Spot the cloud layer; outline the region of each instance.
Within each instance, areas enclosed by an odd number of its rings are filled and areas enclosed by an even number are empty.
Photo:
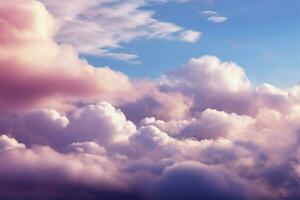
[[[77,4],[65,3],[64,11],[56,9],[61,3],[57,1],[13,0],[0,2],[0,170],[0,199],[110,199],[231,199],[298,199],[300,195],[299,181],[300,177],[300,84],[288,89],[281,89],[268,84],[253,86],[242,67],[233,62],[225,62],[214,56],[207,55],[192,59],[178,69],[164,74],[157,80],[131,80],[123,73],[114,71],[107,67],[94,67],[78,57],[78,51],[90,53],[97,49],[116,46],[135,37],[167,37],[176,35],[192,43],[199,35],[171,24],[165,24],[154,19],[151,12],[140,10],[145,1],[130,1],[123,3],[108,1],[78,1]],[[120,41],[102,36],[101,44],[96,41],[96,48],[82,38],[79,45],[72,42],[78,36],[70,33],[77,29],[82,20],[94,24],[87,28],[87,23],[81,31],[93,30],[93,27],[106,33],[121,33],[131,27],[130,36],[123,35]],[[93,21],[99,18],[101,13],[111,13],[97,22],[96,27]],[[125,27],[116,30],[113,22],[122,23]],[[148,27],[141,36],[138,30],[143,29],[146,20]],[[55,38],[61,38],[69,44],[57,43]],[[106,5],[110,5],[119,12],[112,13]],[[97,5],[97,10],[90,10],[91,5]],[[133,15],[137,21],[129,20]],[[48,12],[55,11],[54,16]],[[92,41],[96,38],[88,36]]]

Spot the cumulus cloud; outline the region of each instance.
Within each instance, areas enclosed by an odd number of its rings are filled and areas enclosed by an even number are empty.
[[[54,147],[38,146],[31,144],[29,149],[14,139],[6,136],[1,136],[1,146],[3,157],[10,163],[15,160],[19,160],[17,166],[26,166],[27,172],[38,177],[46,177],[50,174],[65,174],[67,183],[61,180],[48,180],[57,184],[75,184],[87,188],[101,187],[100,191],[95,191],[96,196],[107,190],[109,195],[112,190],[117,189],[124,192],[123,196],[131,195],[132,190],[138,190],[141,199],[145,198],[156,199],[173,197],[188,198],[185,193],[192,193],[195,198],[203,196],[213,199],[223,196],[229,199],[276,199],[276,195],[282,196],[297,195],[295,186],[291,185],[285,186],[285,182],[290,179],[288,174],[274,186],[273,179],[266,173],[273,168],[283,167],[281,163],[288,159],[283,155],[288,155],[292,158],[298,158],[293,146],[296,148],[300,117],[294,109],[285,114],[269,109],[263,109],[254,117],[227,113],[210,109],[203,111],[200,116],[190,120],[166,122],[149,118],[142,121],[140,125],[128,121],[122,112],[106,102],[101,102],[94,105],[89,105],[65,116],[58,115],[53,111],[49,112],[56,117],[44,117],[45,132],[47,126],[54,122],[61,127],[60,134],[66,134],[67,138],[58,134],[57,138],[65,141],[64,145]],[[297,159],[292,163],[287,163],[291,168],[291,173],[298,174]],[[21,169],[9,169],[16,172],[12,180],[18,181],[23,180],[23,175],[16,171]],[[27,121],[33,119],[36,112],[27,114],[20,118],[28,117]],[[41,135],[41,129],[31,129],[33,135]],[[18,137],[17,129],[13,128],[9,135]],[[91,179],[80,178],[82,176],[93,176],[92,173],[98,173],[102,172]],[[188,180],[181,186],[173,184],[180,182],[178,179]],[[38,178],[33,181],[48,184]],[[48,162],[42,160],[47,153]],[[43,168],[38,167],[38,163],[44,163]],[[48,160],[49,156],[53,158],[53,164]],[[48,195],[42,187],[42,195]],[[65,166],[65,160],[70,160],[69,164]],[[126,137],[126,140],[112,139]],[[284,135],[280,135],[283,130],[287,130]],[[36,141],[36,145],[46,145]],[[3,169],[7,170],[7,166],[3,163]],[[107,172],[107,166],[111,170],[111,174]],[[145,188],[140,188],[141,180]],[[22,156],[21,160],[14,156]],[[59,188],[55,188],[55,192],[59,192]],[[64,171],[55,171],[60,168]],[[8,188],[12,191],[17,188]],[[16,121],[13,126],[18,126]],[[30,170],[37,169],[34,173]],[[57,148],[57,152],[51,148]]]
[[[79,110],[73,114],[72,119],[69,126],[70,130],[70,137],[76,137],[72,140],[84,141],[89,140],[95,140],[102,144],[106,144],[110,142],[120,142],[128,140],[128,137],[133,134],[136,130],[135,125],[131,121],[127,121],[125,116],[119,109],[115,109],[111,104],[104,102],[100,102],[99,104],[93,105],[89,105]]]
[[[234,112],[241,113],[249,111],[250,107],[250,103],[248,97],[251,90],[251,84],[243,69],[233,62],[221,62],[216,56],[205,56],[191,59],[188,63],[178,70],[171,71],[162,76],[159,84],[162,90],[167,91],[180,91],[186,95],[194,99],[194,111],[201,111],[206,108],[214,108],[220,110],[224,110],[228,112]]]
[[[183,119],[189,116],[191,107],[193,103],[190,97],[182,95],[179,91],[175,91],[165,92],[160,90],[156,85],[156,83],[151,84],[141,87],[142,91],[143,92],[139,92],[143,94],[140,98],[120,104],[121,109],[125,112],[129,119],[137,123],[141,120],[146,117],[151,117],[153,116],[164,120],[179,119]]]
[[[23,148],[26,146],[23,144],[21,144],[17,142],[14,138],[11,138],[6,135],[1,135],[0,138],[0,152],[11,149],[18,148]]]
[[[24,198],[33,199],[51,199],[55,198],[60,199],[66,199],[70,197],[79,198],[95,198],[96,194],[110,197],[114,190],[122,192],[126,191],[126,187],[123,183],[116,179],[116,167],[109,159],[104,156],[93,156],[89,154],[79,153],[75,153],[61,154],[48,147],[35,146],[31,149],[24,148],[1,152],[0,157],[2,161],[0,165],[1,187],[0,199],[20,199]],[[66,189],[70,191],[69,196],[64,192]],[[101,189],[96,189],[93,185],[101,186]],[[91,189],[82,189],[86,187]]]
[[[193,121],[182,129],[178,134],[181,137],[190,137],[195,138],[199,140],[205,139],[209,139],[213,138],[214,139],[226,136],[230,134],[235,134],[232,132],[233,130],[236,134],[240,134],[240,131],[246,128],[250,124],[252,123],[252,118],[247,116],[242,116],[234,114],[235,113],[229,114],[225,112],[210,109],[206,109],[206,110],[202,112],[199,119]]]
[[[217,167],[208,166],[197,162],[193,162],[183,162],[179,164],[175,164],[165,170],[161,178],[155,187],[154,195],[154,199],[192,199],[190,200],[204,198],[209,200],[224,199],[260,199],[264,198],[267,199],[271,197],[270,194],[266,193],[257,186],[251,185],[246,181],[232,174],[224,169],[220,169]]]
[[[0,9],[5,11],[0,13],[1,23],[1,36],[0,59],[1,72],[0,77],[0,106],[2,111],[7,110],[11,108],[24,109],[35,107],[43,108],[43,105],[52,103],[53,108],[63,107],[60,103],[74,100],[81,96],[87,98],[97,95],[101,95],[107,91],[125,91],[132,86],[126,75],[111,70],[107,68],[95,68],[79,58],[77,53],[72,46],[64,45],[59,45],[53,41],[52,37],[55,31],[55,25],[54,20],[43,5],[39,2],[31,0],[26,3],[22,1],[17,0],[9,3],[5,1],[0,3]],[[122,82],[122,89],[108,83],[117,79]],[[19,16],[24,15],[21,20],[13,16]]]
[[[284,90],[266,83],[258,86],[253,86],[242,67],[233,62],[222,61],[217,57],[209,55],[193,58],[180,68],[163,74],[161,78],[154,80],[130,80],[126,75],[112,70],[107,67],[96,68],[78,57],[78,52],[72,45],[58,44],[52,38],[63,29],[68,37],[73,37],[68,26],[80,20],[97,20],[100,11],[109,14],[106,26],[112,25],[111,30],[115,29],[113,21],[132,27],[134,35],[138,24],[150,19],[151,32],[148,28],[143,36],[126,36],[128,40],[138,37],[167,37],[179,34],[192,42],[198,35],[176,26],[154,20],[152,12],[142,10],[143,1],[129,1],[125,3],[93,0],[85,1],[77,0],[76,4],[64,2],[66,12],[55,8],[62,3],[57,1],[46,2],[47,8],[39,1],[29,0],[0,1],[0,133],[0,199],[132,199],[204,199],[296,199],[300,197],[299,190],[300,152],[299,148],[300,120],[300,84]],[[122,17],[124,13],[131,16],[139,16],[131,23]],[[55,11],[55,19],[50,15],[47,9]],[[109,4],[118,11],[112,14]],[[87,46],[81,48],[91,50],[87,41]],[[91,8],[98,5],[95,11]]]

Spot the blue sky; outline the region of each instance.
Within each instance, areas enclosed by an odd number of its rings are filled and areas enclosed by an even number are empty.
[[[175,40],[168,40],[156,38],[152,39],[135,39],[127,43],[121,43],[122,47],[114,50],[115,52],[124,51],[139,55],[138,63],[130,61],[119,61],[109,58],[94,56],[82,55],[91,63],[98,66],[107,65],[116,70],[121,71],[134,78],[141,78],[148,77],[152,78],[159,77],[162,73],[179,67],[188,61],[191,57],[198,57],[206,54],[215,55],[225,61],[234,61],[244,68],[251,81],[255,84],[260,84],[266,82],[283,87],[289,87],[300,81],[300,1],[296,0],[227,0],[216,0],[211,3],[195,1],[180,3],[173,2],[158,4],[153,4],[142,7],[141,9],[155,11],[154,18],[161,21],[173,23],[181,27],[201,32],[202,33],[200,39],[193,43]],[[199,12],[208,10],[218,12],[218,15],[227,17],[227,21],[220,23],[214,23],[207,20],[207,17]]]

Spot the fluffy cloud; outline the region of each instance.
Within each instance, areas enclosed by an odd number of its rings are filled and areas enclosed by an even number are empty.
[[[71,197],[78,198],[78,197],[91,199],[98,195],[112,197],[114,189],[122,192],[127,190],[125,185],[116,178],[118,176],[115,165],[106,157],[98,155],[94,156],[90,154],[80,153],[75,153],[61,154],[48,147],[35,146],[31,149],[24,148],[14,149],[0,153],[1,162],[0,167],[0,186],[0,195],[1,199],[20,199],[24,198],[33,199],[51,199],[55,198],[60,199],[65,199]],[[73,192],[68,195],[64,192],[66,189]],[[101,186],[100,189],[94,188],[95,185]],[[91,188],[89,189],[82,189],[84,188]]]
[[[167,91],[180,91],[184,94],[194,99],[194,111],[201,111],[207,108],[214,108],[220,110],[224,110],[228,112],[234,112],[239,113],[250,112],[250,103],[248,97],[251,92],[251,84],[242,68],[233,62],[221,62],[217,57],[211,56],[205,56],[198,58],[193,58],[185,65],[180,69],[165,74],[160,81],[159,85],[162,90]]]
[[[203,111],[199,117],[190,120],[166,122],[149,118],[142,121],[140,125],[135,125],[126,119],[123,113],[106,102],[86,106],[64,116],[52,110],[46,111],[29,113],[19,118],[34,121],[37,113],[41,116],[40,123],[46,132],[54,127],[62,129],[55,137],[65,141],[63,145],[50,147],[37,146],[32,143],[27,143],[32,147],[28,148],[11,137],[1,136],[2,159],[8,159],[7,163],[18,162],[18,166],[23,166],[27,172],[41,178],[31,179],[37,183],[50,184],[41,181],[50,174],[62,174],[68,178],[63,180],[49,179],[50,183],[54,181],[56,185],[55,192],[61,195],[59,187],[60,184],[79,184],[80,188],[87,192],[88,188],[101,187],[95,191],[95,197],[108,195],[116,188],[123,190],[121,194],[124,198],[131,195],[133,190],[138,190],[141,199],[145,198],[156,199],[175,196],[186,198],[186,193],[193,193],[195,198],[202,196],[213,199],[223,196],[229,199],[266,199],[276,199],[276,196],[285,197],[292,195],[297,195],[295,185],[285,185],[286,181],[292,180],[291,175],[285,174],[283,179],[279,179],[277,184],[273,186],[273,179],[268,173],[275,169],[279,170],[283,167],[290,167],[293,173],[298,174],[298,161],[288,162],[289,158],[297,159],[294,148],[297,143],[297,137],[300,117],[294,109],[285,114],[281,114],[277,111],[269,109],[263,109],[255,117],[232,114],[210,109]],[[14,167],[14,181],[23,181],[25,177]],[[41,134],[41,129],[31,129],[32,135],[27,136],[31,137]],[[15,131],[26,130],[26,128],[18,129],[12,128],[9,135],[19,135]],[[183,186],[173,185],[179,182],[178,178],[187,180]],[[49,195],[43,188],[39,188],[33,192],[39,192],[44,195]],[[8,170],[4,162],[1,168]],[[92,177],[94,179],[86,179],[81,176]],[[107,166],[113,171],[107,173]],[[103,172],[95,176],[91,173]],[[47,162],[43,160],[47,153]],[[18,126],[17,119],[13,126]],[[42,168],[37,163],[44,163]],[[284,135],[280,134],[288,128]],[[63,164],[69,159],[68,165]],[[49,161],[49,155],[54,163]],[[9,187],[14,192],[16,188]],[[58,153],[51,148],[58,149]],[[141,189],[141,182],[145,188]],[[39,140],[34,142],[39,145]],[[36,123],[28,123],[29,126]],[[287,159],[284,155],[290,155]],[[176,192],[170,193],[171,189]],[[288,165],[279,164],[283,162]],[[13,181],[12,186],[16,186]]]
[[[130,139],[130,143],[133,148],[133,151],[137,154],[142,157],[146,155],[148,157],[154,160],[159,161],[159,159],[165,158],[172,155],[174,151],[173,145],[174,141],[168,134],[162,131],[156,127],[152,125],[144,127],[140,127],[136,134],[133,135]]]
[[[11,138],[5,135],[1,135],[0,138],[0,152],[11,149],[18,148],[23,148],[26,146],[23,144],[21,144],[17,142],[14,138]]]
[[[36,107],[42,107],[46,104],[56,108],[62,107],[61,102],[65,102],[72,101],[81,97],[87,98],[105,93],[108,91],[127,91],[131,86],[130,82],[126,76],[122,74],[106,68],[97,69],[89,65],[84,61],[79,59],[77,53],[71,46],[65,45],[57,45],[52,39],[55,29],[54,21],[52,17],[41,3],[31,0],[27,2],[20,0],[16,0],[9,3],[5,1],[0,3],[0,9],[5,11],[0,13],[1,30],[0,65],[1,69],[0,80],[0,106],[3,111],[12,108],[16,108],[20,109]],[[122,88],[109,83],[116,80],[123,84]],[[19,16],[24,15],[21,20],[13,16]],[[10,13],[17,13],[13,15]]]
[[[208,55],[197,58],[193,58],[186,64],[179,69],[168,72],[162,75],[161,79],[156,82],[161,91],[168,92],[178,92],[183,94],[191,100],[193,104],[191,109],[192,115],[196,115],[206,109],[211,108],[218,110],[225,111],[229,113],[235,113],[254,116],[262,108],[268,108],[277,110],[281,112],[285,113],[292,109],[299,104],[299,84],[289,89],[281,89],[266,83],[256,87],[252,86],[250,81],[244,71],[242,67],[233,62],[223,62],[217,57]]]
[[[136,130],[135,126],[132,122],[127,120],[124,114],[118,109],[116,109],[111,105],[105,102],[100,102],[99,104],[93,105],[89,105],[81,109],[73,114],[71,122],[69,126],[70,137],[75,137],[74,140],[82,141],[91,140],[97,140],[101,144],[106,144],[112,142],[120,142],[128,140],[128,137],[133,134]]]
[[[184,95],[178,91],[173,91],[165,92],[160,90],[156,85],[156,82],[151,84],[147,84],[141,87],[138,87],[136,91],[143,95],[138,98],[134,99],[134,100],[119,104],[122,110],[125,112],[129,119],[135,122],[139,122],[139,121],[146,117],[150,117],[154,116],[160,119],[166,120],[177,119],[182,119],[187,118],[190,114],[190,110],[193,104],[192,99]]]
[[[182,162],[184,163],[176,164],[166,169],[155,187],[154,195],[154,199],[192,199],[190,200],[204,198],[209,200],[224,199],[238,199],[267,199],[273,197],[261,189],[257,186],[251,185],[246,181],[231,173],[223,169],[216,167],[209,166],[196,162]]]
[[[201,115],[199,119],[193,121],[182,129],[178,134],[179,137],[192,137],[198,139],[198,140],[216,138],[228,136],[230,134],[239,134],[241,130],[246,129],[252,122],[252,118],[245,116],[241,116],[234,114],[228,114],[224,112],[216,111],[218,110],[207,109],[201,113]]]

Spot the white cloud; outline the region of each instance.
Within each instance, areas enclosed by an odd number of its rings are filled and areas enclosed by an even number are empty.
[[[187,30],[187,31],[182,32],[181,37],[184,41],[191,42],[191,43],[195,42],[200,38],[201,34],[200,32],[196,32],[191,30]]]
[[[118,1],[112,0],[91,0],[85,1],[81,0],[71,1],[47,0],[41,0],[57,20],[60,27],[55,37],[59,42],[72,44],[78,49],[80,53],[108,57],[120,60],[133,60],[139,57],[133,53],[124,52],[118,53],[112,51],[115,49],[120,48],[122,44],[127,43],[133,40],[141,38],[149,39],[154,38],[178,40],[182,40],[188,42],[195,42],[199,37],[200,33],[195,31],[189,30],[172,23],[160,21],[154,18],[154,12],[140,8],[152,2],[141,0]]]
[[[134,124],[126,119],[125,115],[118,109],[117,109],[110,104],[106,102],[99,102],[98,104],[92,105],[88,105],[74,113],[71,118],[68,133],[69,131],[71,137],[76,141],[84,141],[93,140],[97,141],[101,144],[105,145],[114,142],[126,142],[129,136],[133,134],[137,130]]]
[[[225,22],[227,19],[227,17],[221,16],[211,16],[207,18],[207,20],[212,22],[217,23]]]
[[[218,12],[214,11],[207,10],[205,11],[201,11],[200,14],[201,14],[206,17],[207,17],[207,20],[212,22],[217,23],[225,22],[228,18],[224,16],[219,15]]]
[[[201,11],[200,13],[204,15],[209,15],[207,16],[211,15],[215,15],[219,13],[218,12],[207,10],[205,11]]]
[[[4,151],[17,148],[25,148],[25,145],[21,143],[18,142],[15,138],[11,138],[6,135],[0,135],[0,154],[3,150]]]

